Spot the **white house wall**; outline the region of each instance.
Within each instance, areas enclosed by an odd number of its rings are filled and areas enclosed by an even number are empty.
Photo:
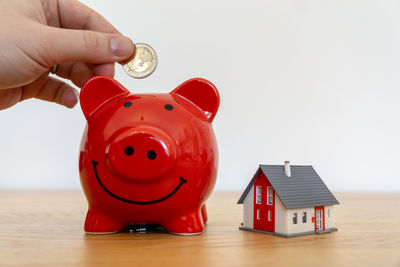
[[[286,209],[279,198],[276,193],[275,202],[275,232],[286,235],[290,235],[299,233],[310,232],[315,231],[315,225],[312,221],[312,219],[315,215],[314,207],[297,209]],[[325,218],[325,229],[335,228],[335,214],[334,205],[324,206]],[[302,215],[303,211],[307,213],[307,219],[306,223],[302,223]],[[293,224],[292,214],[297,212],[297,224]]]
[[[284,206],[279,198],[277,194],[275,194],[275,232],[278,233],[282,233],[286,234],[288,231],[287,212],[286,208]]]
[[[314,217],[314,207],[309,208],[293,209],[288,209],[287,211],[288,227],[289,225],[287,234],[293,234],[306,232],[315,231],[315,225],[312,221],[312,217]],[[302,223],[302,215],[303,211],[307,213],[307,218],[306,223]],[[293,224],[293,214],[297,212],[297,224]]]
[[[294,209],[286,209],[276,193],[275,195],[275,232],[280,234],[289,235],[299,233],[314,231],[315,229],[314,223],[312,222],[312,218],[314,215],[314,207],[310,208]],[[307,219],[306,223],[302,223],[302,212],[307,212]],[[293,213],[297,213],[297,224],[293,224],[292,215]]]
[[[243,205],[243,227],[250,228],[254,228],[254,185],[253,185],[244,200]]]
[[[335,213],[334,206],[332,205],[328,206],[325,206],[325,229],[334,228],[335,228]]]

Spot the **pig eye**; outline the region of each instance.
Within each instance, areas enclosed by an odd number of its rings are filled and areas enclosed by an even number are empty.
[[[125,153],[127,156],[131,156],[134,152],[134,148],[130,146],[127,146],[125,149]]]
[[[130,101],[128,101],[124,103],[124,107],[128,107],[132,106],[132,102]]]
[[[173,106],[169,104],[166,104],[165,107],[165,109],[170,111],[173,110]]]
[[[156,158],[157,155],[155,151],[151,150],[149,151],[148,151],[147,155],[148,159],[152,160]]]

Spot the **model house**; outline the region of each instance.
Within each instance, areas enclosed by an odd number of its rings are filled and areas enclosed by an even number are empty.
[[[316,233],[327,233],[336,230],[335,223],[334,205],[340,204],[339,203],[316,172],[312,166],[299,166],[295,165],[291,166],[289,161],[285,161],[285,165],[260,165],[253,177],[240,198],[237,204],[243,204],[243,224],[239,229],[266,233],[288,237]]]

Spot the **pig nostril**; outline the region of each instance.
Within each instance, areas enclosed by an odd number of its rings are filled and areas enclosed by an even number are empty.
[[[134,148],[130,146],[127,146],[125,149],[125,154],[129,156],[131,156],[134,152]]]
[[[148,159],[152,160],[156,158],[157,155],[155,151],[151,150],[149,151],[148,151],[147,155]]]

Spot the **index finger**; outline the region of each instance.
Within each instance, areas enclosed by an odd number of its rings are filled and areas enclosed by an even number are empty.
[[[48,0],[47,3],[48,15],[47,20],[49,26],[72,29],[89,30],[100,32],[116,34],[121,34],[117,29],[102,16],[94,10],[80,2],[75,0],[62,0],[54,1]]]

